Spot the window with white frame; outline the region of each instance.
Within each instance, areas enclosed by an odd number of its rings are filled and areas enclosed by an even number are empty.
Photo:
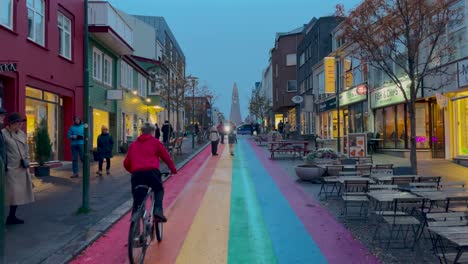
[[[71,20],[67,17],[59,12],[58,14],[58,18],[59,40],[59,54],[64,57],[71,60],[72,55],[71,52]]]
[[[128,89],[132,90],[134,89],[133,84],[133,69],[129,64],[124,61],[121,61],[121,86]]]
[[[104,55],[103,58],[103,77],[102,81],[106,84],[110,86],[112,86],[112,74],[113,62],[112,58],[106,55]]]
[[[288,80],[287,83],[287,92],[297,92],[297,81],[295,80]]]
[[[301,66],[305,63],[306,53],[302,53],[300,56],[300,66]]]
[[[147,95],[147,80],[142,74],[138,73],[138,94],[143,97],[146,97]]]
[[[317,86],[319,95],[321,95],[325,93],[325,76],[323,71],[322,71],[318,73],[316,77],[317,81]]]
[[[0,24],[10,29],[13,29],[13,0],[0,0]]]
[[[296,66],[297,62],[297,58],[295,53],[291,54],[287,54],[286,57],[286,66]]]
[[[28,18],[28,30],[29,28],[28,37],[29,39],[43,46],[45,42],[45,21],[44,17],[45,11],[45,0],[27,0]]]
[[[96,48],[93,48],[93,79],[100,81],[102,81],[102,62],[103,52]]]

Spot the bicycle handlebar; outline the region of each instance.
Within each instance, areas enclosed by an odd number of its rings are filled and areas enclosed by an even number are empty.
[[[161,176],[166,177],[171,175],[171,172],[161,172]]]

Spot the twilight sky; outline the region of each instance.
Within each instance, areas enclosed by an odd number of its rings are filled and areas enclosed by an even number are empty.
[[[274,46],[275,32],[287,32],[309,22],[314,17],[330,15],[334,13],[336,4],[341,3],[348,9],[358,4],[360,0],[210,0],[170,0],[166,1],[144,0],[108,0],[111,4],[127,13],[132,14],[163,16],[169,25],[184,53],[187,61],[187,75],[191,74],[199,77],[202,84],[206,83],[218,96],[215,105],[229,118],[232,89],[234,81],[238,84],[242,118],[248,114],[248,102],[254,83],[261,80],[262,71],[266,68],[269,57],[269,50]]]

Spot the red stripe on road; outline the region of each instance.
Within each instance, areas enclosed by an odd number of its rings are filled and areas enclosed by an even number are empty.
[[[92,263],[109,264],[128,263],[127,246],[128,233],[130,218],[130,212],[110,228],[111,229],[102,236],[71,262],[71,264],[88,264]],[[207,161],[211,154],[211,149],[207,147],[189,162],[180,170],[176,176],[172,177],[164,183],[165,189],[164,207],[167,208],[175,202],[177,197],[184,189],[187,183],[193,178],[195,174]]]

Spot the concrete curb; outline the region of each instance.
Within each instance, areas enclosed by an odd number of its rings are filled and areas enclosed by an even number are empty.
[[[90,245],[99,238],[118,221],[130,211],[133,203],[131,199],[115,209],[107,216],[102,219],[94,225],[74,237],[64,246],[48,257],[39,263],[43,264],[65,264],[70,262]],[[210,143],[208,142],[194,153],[176,165],[177,169],[180,170],[197,155],[206,148],[207,148]],[[163,179],[164,182],[171,177]]]

